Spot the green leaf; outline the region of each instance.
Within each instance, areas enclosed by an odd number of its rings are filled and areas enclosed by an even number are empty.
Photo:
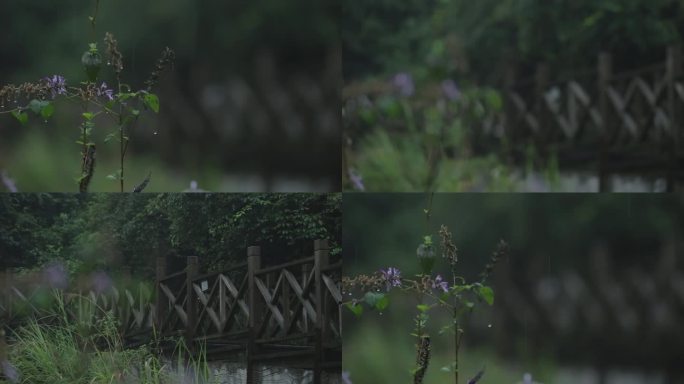
[[[443,293],[439,296],[440,300],[445,301],[449,300],[450,294],[449,292],[445,292]]]
[[[48,101],[42,101],[35,99],[34,99],[29,102],[28,107],[32,111],[37,115],[40,115],[42,111],[46,106],[50,104]]]
[[[389,304],[389,299],[386,295],[382,295],[384,296],[376,302],[375,307],[378,311],[381,311],[385,309]]]
[[[376,307],[377,308],[378,303],[386,296],[382,293],[367,292],[364,296],[363,300],[370,306],[372,307]],[[386,303],[385,306],[386,308]]]
[[[120,180],[121,178],[121,170],[119,169],[113,173],[106,176],[107,179],[112,180]]]
[[[26,124],[28,120],[28,116],[26,113],[19,110],[15,110],[11,112],[14,117],[23,125],[27,125]]]
[[[43,118],[46,119],[50,118],[53,115],[54,111],[54,105],[51,103],[47,102],[47,104],[41,109],[40,113]]]
[[[148,93],[143,96],[143,101],[146,106],[156,113],[160,112],[159,111],[159,101],[158,97],[154,94]]]
[[[424,313],[430,309],[430,306],[425,304],[419,304],[421,305],[417,305],[417,309],[422,313]]]
[[[140,111],[136,109],[133,109],[131,112],[133,116],[138,116],[140,113]]]
[[[346,303],[346,306],[357,318],[361,316],[363,312],[363,307],[357,303]]]
[[[494,301],[494,292],[492,288],[487,286],[480,286],[478,292],[480,296],[483,299],[490,305],[492,305]]]
[[[95,116],[95,114],[89,112],[86,112],[82,113],[82,116],[88,121],[92,120]]]
[[[117,137],[118,133],[119,132],[112,132],[108,134],[107,134],[105,138],[104,137],[104,142],[106,143]]]
[[[122,102],[136,95],[134,94],[136,93],[122,93],[124,92],[116,94],[116,97],[119,102]]]

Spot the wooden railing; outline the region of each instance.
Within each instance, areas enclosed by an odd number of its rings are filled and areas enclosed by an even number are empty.
[[[155,292],[141,284],[135,289],[119,289],[112,287],[107,292],[97,293],[91,291],[85,294],[62,293],[69,318],[97,317],[109,312],[119,321],[122,337],[130,347],[156,340],[164,340],[174,336],[184,337],[190,349],[202,342],[209,357],[214,358],[237,353],[246,354],[248,366],[248,377],[254,377],[254,366],[258,363],[276,359],[298,361],[294,363],[314,370],[314,379],[319,380],[323,369],[341,369],[341,320],[339,306],[342,300],[340,289],[342,261],[330,263],[328,240],[316,240],[314,244],[313,256],[291,261],[281,265],[261,267],[261,247],[248,247],[247,261],[222,271],[200,274],[197,255],[188,257],[186,267],[180,271],[167,275],[167,258],[157,257]],[[29,316],[46,318],[54,311],[54,307],[42,308],[34,304],[33,296],[46,290],[38,284],[13,285],[10,278],[4,278],[0,300],[0,321],[16,326]],[[15,312],[19,305],[22,309],[21,313]]]
[[[596,69],[569,78],[552,80],[548,66],[540,63],[533,78],[520,81],[515,78],[515,68],[509,67],[504,83],[497,87],[503,99],[503,108],[496,111],[485,103],[471,98],[458,109],[460,114],[468,114],[467,108],[479,111],[476,121],[467,120],[478,141],[475,146],[492,152],[506,148],[508,158],[523,158],[525,149],[532,143],[542,155],[555,151],[562,165],[581,168],[594,167],[599,175],[600,191],[609,190],[609,176],[614,173],[632,173],[665,177],[668,191],[674,190],[676,180],[684,177],[684,151],[681,144],[684,139],[684,72],[681,47],[668,47],[666,62],[621,73],[614,73],[611,55],[605,52],[599,55]],[[347,86],[343,92],[345,102],[360,97],[372,104],[375,97],[393,92],[391,85],[375,83],[364,86],[356,84]],[[439,97],[439,86],[427,86],[433,92],[424,92],[417,96],[429,99]]]
[[[500,263],[494,273],[494,288],[497,295],[492,311],[475,311],[468,328],[469,339],[476,345],[485,339],[501,353],[519,358],[523,354],[556,358],[561,365],[599,365],[603,368],[645,368],[667,372],[684,378],[684,368],[679,362],[681,349],[684,344],[684,331],[681,326],[684,321],[684,266],[675,244],[664,249],[663,254],[641,258],[641,262],[630,265],[618,261],[621,255],[610,255],[605,249],[597,248],[586,258],[589,263],[576,269],[566,268],[554,274],[541,272],[545,269],[533,267],[545,261],[528,259],[521,263]]]

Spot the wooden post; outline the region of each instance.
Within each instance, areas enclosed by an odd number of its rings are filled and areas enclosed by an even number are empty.
[[[256,273],[261,267],[261,248],[257,246],[250,246],[247,250],[248,276],[248,291],[249,313],[249,339],[247,345],[247,376],[246,380],[247,384],[256,384],[258,381],[258,373],[256,369],[256,362],[255,355],[257,352],[257,346],[256,344],[258,321],[261,317],[259,292],[255,282],[256,278]]]
[[[311,264],[302,264],[302,287],[304,288],[306,284],[308,278],[311,272]],[[304,307],[300,310],[302,311],[302,323],[304,332],[309,332],[309,316]]]
[[[168,310],[168,300],[161,288],[161,281],[166,275],[166,256],[157,256],[156,261],[156,301],[155,326],[159,335],[163,335],[163,322]]]
[[[314,372],[314,383],[320,383],[322,379],[322,366],[324,354],[323,344],[327,329],[326,325],[325,296],[325,289],[321,269],[329,265],[329,248],[327,240],[314,240],[314,257],[315,279],[316,312],[315,335],[315,349]]]
[[[676,174],[678,170],[678,160],[679,148],[682,132],[681,121],[678,105],[678,97],[676,91],[676,85],[682,74],[682,55],[681,46],[677,45],[668,47],[667,58],[668,111],[670,116],[672,145],[669,156],[669,165],[667,175],[667,184],[666,186],[667,192],[675,192]]]
[[[598,82],[599,105],[602,122],[602,127],[599,160],[599,192],[607,192],[610,190],[609,179],[610,175],[607,168],[609,145],[610,147],[611,128],[609,116],[610,112],[609,98],[608,94],[612,75],[612,58],[609,53],[603,52],[599,55],[598,64],[598,73],[599,77]]]
[[[549,75],[549,70],[548,65],[544,63],[541,63],[537,65],[535,76],[535,104],[534,108],[539,130],[537,133],[537,138],[532,140],[537,146],[536,151],[544,156],[546,153],[548,148],[546,147],[553,134],[551,129],[546,106],[545,95],[548,87]]]
[[[194,354],[194,334],[197,321],[197,306],[198,298],[194,291],[193,282],[194,278],[199,275],[198,256],[187,256],[186,279],[186,307],[187,321],[185,333],[186,343],[187,348]]]
[[[281,299],[284,322],[287,326],[291,320],[292,317],[290,305],[291,294],[290,285],[287,279],[283,278],[282,285]],[[285,336],[287,330],[285,327],[282,331],[282,335]]]

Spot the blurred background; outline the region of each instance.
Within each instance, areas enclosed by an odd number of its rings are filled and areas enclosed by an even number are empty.
[[[53,74],[63,75],[73,85],[86,79],[79,61],[89,42],[97,41],[102,49],[105,32],[113,32],[123,56],[122,82],[141,90],[163,49],[168,46],[176,52],[174,68],[165,72],[156,91],[161,101],[160,115],[146,114],[134,129],[127,161],[127,185],[131,189],[151,171],[153,178],[146,191],[183,191],[196,181],[196,188],[215,191],[339,191],[340,169],[339,93],[341,78],[338,9],[331,1],[205,1],[200,3],[186,0],[136,2],[131,0],[100,2],[95,36],[91,31],[89,16],[93,14],[94,1],[64,1],[57,3],[32,0],[0,3],[0,27],[3,37],[0,43],[0,84],[32,82]],[[76,111],[58,102],[55,115],[45,124],[37,118],[24,128],[9,114],[0,114],[0,168],[20,191],[77,191],[75,180],[80,174],[80,148],[75,143],[80,121]],[[117,191],[117,182],[104,178],[118,168],[117,145],[113,142],[98,147],[98,163],[91,191]],[[115,127],[102,124],[93,132],[97,143]],[[106,71],[105,81],[114,83],[111,71]]]
[[[555,384],[680,383],[684,377],[680,362],[684,336],[680,325],[684,318],[684,273],[682,239],[684,200],[681,196],[625,194],[621,195],[434,194],[430,229],[435,243],[439,243],[437,232],[442,224],[449,226],[458,250],[458,272],[469,281],[476,281],[501,238],[510,244],[510,255],[499,262],[490,281],[495,293],[494,306],[478,305],[465,324],[460,370],[463,383],[484,367],[486,373],[480,383],[519,383],[528,373],[534,382]],[[391,266],[399,268],[405,278],[420,272],[415,253],[425,231],[426,194],[347,194],[344,199],[343,244],[346,276],[369,273]],[[417,297],[396,291],[390,293],[390,305],[384,312],[367,311],[358,319],[346,310],[343,365],[354,383],[409,382],[415,363],[415,338],[411,336],[417,301]],[[439,333],[439,329],[450,321],[449,315],[433,309],[428,327],[433,341],[433,356],[425,383],[452,383],[452,374],[440,369],[450,365],[453,354],[452,335]],[[447,262],[438,261],[434,273],[449,275]]]
[[[446,191],[596,191],[599,187],[592,164],[577,161],[584,143],[596,129],[589,114],[598,115],[597,77],[598,55],[603,52],[611,54],[614,88],[625,110],[610,105],[610,129],[623,130],[618,145],[623,156],[640,152],[636,147],[656,133],[660,118],[670,114],[663,83],[668,47],[681,47],[684,30],[684,7],[678,0],[597,0],[549,1],[538,0],[408,1],[375,1],[343,6],[341,27],[344,77],[343,118],[345,141],[345,188],[384,192],[433,190]],[[639,158],[629,166],[616,166],[612,189],[620,191],[663,191],[666,187],[663,169],[671,165],[659,165],[661,172],[628,169],[636,164],[645,165],[654,159]],[[621,119],[626,115],[637,122],[639,137],[629,137]],[[564,141],[562,118],[569,124],[583,127],[569,140]],[[583,97],[570,96],[566,82],[574,80],[583,88]],[[668,148],[667,142],[653,141],[646,148]],[[573,154],[564,156],[564,143]],[[661,116],[655,117],[653,107],[659,107]],[[677,109],[683,110],[682,99],[677,99]],[[594,110],[585,113],[583,101]],[[636,85],[636,77],[645,83]],[[517,99],[508,96],[514,90]],[[678,167],[681,182],[681,161]]]

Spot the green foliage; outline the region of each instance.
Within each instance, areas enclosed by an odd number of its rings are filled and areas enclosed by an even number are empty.
[[[346,108],[344,116],[347,133],[354,141],[348,153],[348,167],[362,177],[364,186],[367,191],[415,192],[420,191],[511,191],[519,187],[523,180],[504,161],[507,155],[504,149],[488,155],[475,153],[474,145],[482,136],[482,122],[485,117],[494,115],[502,109],[502,102],[499,93],[490,89],[469,89],[462,92],[458,100],[435,99],[419,94],[408,100],[387,96],[380,97],[374,104]],[[346,183],[346,189],[354,186]]]
[[[12,116],[14,116],[22,125],[26,125],[26,124],[28,121],[28,115],[20,110],[15,110],[11,112]]]
[[[173,356],[177,361],[171,360],[171,364],[153,351],[153,345],[146,345],[136,348],[126,348],[119,334],[119,326],[112,313],[103,311],[87,296],[72,297],[68,305],[61,294],[56,294],[53,298],[56,305],[55,312],[50,318],[32,319],[10,335],[9,362],[19,374],[19,383],[54,384],[125,383],[130,382],[156,384],[175,382],[214,383],[219,379],[213,376],[207,364],[205,347],[201,347],[198,354],[191,356],[182,338],[178,338]],[[67,316],[67,304],[72,312],[81,316],[72,322]]]
[[[478,293],[481,298],[489,305],[493,305],[494,301],[494,292],[492,288],[487,286],[480,286],[476,289],[478,289]]]
[[[143,97],[143,101],[146,106],[157,114],[159,111],[159,99],[155,94],[145,93]]]
[[[597,54],[601,51],[613,52],[620,66],[631,67],[652,63],[664,50],[665,46],[682,40],[684,13],[682,3],[672,0],[584,0],[562,1],[516,0],[486,0],[478,1],[455,0],[451,1],[408,2],[374,1],[350,5],[344,9],[342,32],[346,76],[350,78],[409,69],[443,77],[456,74],[474,79],[501,79],[501,69],[514,58],[524,68],[533,68],[537,61],[546,61],[560,72],[571,72],[579,68],[594,67]]]
[[[310,255],[313,239],[329,239],[333,254],[340,253],[341,219],[341,195],[289,194],[143,194],[117,195],[100,194],[80,196],[74,195],[15,195],[7,194],[0,197],[0,269],[11,267],[29,267],[56,260],[78,261],[73,265],[83,269],[112,268],[122,265],[131,266],[137,273],[152,275],[155,256],[167,254],[172,251],[183,256],[198,255],[202,264],[208,268],[230,265],[243,260],[249,245],[262,245],[265,262],[285,262],[284,258]]]

